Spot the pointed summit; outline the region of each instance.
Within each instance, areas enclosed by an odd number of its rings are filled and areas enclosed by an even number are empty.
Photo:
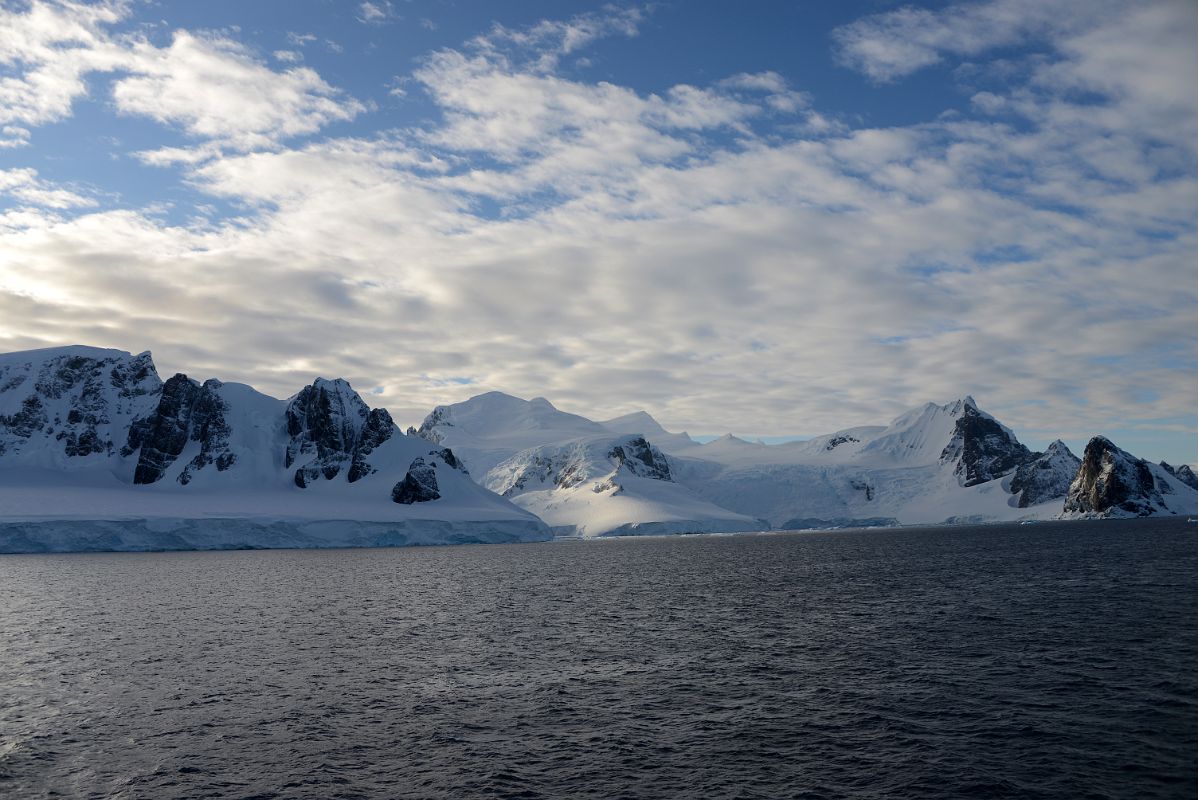
[[[1080,466],[1068,492],[1064,507],[1064,512],[1092,516],[1145,516],[1167,510],[1149,463],[1119,448],[1104,436],[1094,436],[1086,446]]]

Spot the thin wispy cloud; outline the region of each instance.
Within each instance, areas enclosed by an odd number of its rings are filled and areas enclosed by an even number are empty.
[[[385,23],[394,16],[394,11],[391,3],[383,0],[377,2],[362,2],[358,7],[358,20],[367,24],[377,25]]]

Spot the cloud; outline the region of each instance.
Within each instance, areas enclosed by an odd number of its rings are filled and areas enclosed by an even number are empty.
[[[340,118],[317,102],[349,103],[312,75],[272,70],[229,41],[186,34],[140,58],[119,107],[179,127],[198,141],[195,147],[161,147],[140,157],[183,170],[188,187],[238,214],[193,227],[172,224],[146,210],[20,201],[0,220],[0,350],[79,340],[138,349],[151,344],[163,369],[242,380],[284,396],[316,374],[343,374],[360,387],[384,387],[380,397],[406,425],[435,405],[491,389],[551,397],[562,407],[604,417],[645,406],[668,424],[695,430],[752,429],[764,435],[822,432],[845,424],[876,422],[910,405],[971,392],[1015,428],[1098,431],[1117,423],[1192,425],[1198,345],[1192,332],[1198,179],[1195,99],[1184,84],[1194,57],[1185,6],[1164,3],[1029,32],[1043,43],[1043,57],[986,88],[977,110],[902,127],[802,129],[822,119],[818,103],[777,73],[741,74],[652,93],[563,75],[560,56],[636,30],[639,18],[597,15],[519,29],[495,28],[464,46],[429,54],[405,87],[425,92],[440,114],[422,127],[360,135],[288,139]],[[920,25],[965,35],[978,18],[999,24],[1013,4],[949,6]],[[985,40],[949,46],[941,33],[919,45],[937,58],[985,56]],[[27,169],[3,173],[7,194],[63,191]],[[244,119],[228,119],[209,105],[207,93],[246,100]],[[857,30],[861,41],[895,31],[898,18],[882,14]],[[897,76],[899,59],[871,61],[877,77]]]
[[[34,1],[24,13],[12,7],[0,7],[0,64],[8,68],[8,73],[0,77],[0,124],[34,126],[62,119],[69,115],[72,102],[87,92],[84,76],[90,71],[115,69],[123,61],[120,49],[108,40],[103,28],[117,21],[125,14],[122,5],[114,3],[89,4],[68,2],[47,3]]]
[[[575,52],[599,39],[615,35],[635,37],[646,15],[645,10],[636,6],[620,7],[608,5],[602,11],[579,14],[567,20],[544,20],[525,28],[509,28],[496,22],[488,32],[469,41],[469,48],[488,57],[514,61],[533,71],[550,72],[556,68],[561,57]]]
[[[271,145],[281,139],[313,133],[331,122],[350,120],[367,107],[324,82],[315,71],[297,66],[279,73],[260,62],[244,46],[227,38],[175,31],[169,46],[159,47],[133,34],[116,35],[109,29],[126,18],[131,6],[118,2],[90,4],[34,0],[25,12],[0,8],[0,65],[9,66],[9,74],[0,79],[0,145],[10,147],[29,142],[29,128],[69,117],[73,101],[88,94],[87,76],[93,73],[114,73],[113,100],[120,111],[179,126],[190,135],[240,149]],[[280,50],[276,58],[295,61],[298,54]]]
[[[118,79],[113,86],[113,98],[120,112],[146,116],[163,123],[178,125],[195,138],[220,141],[241,149],[263,146],[283,138],[312,133],[333,122],[351,119],[366,109],[362,103],[347,97],[322,80],[314,70],[297,66],[279,74],[265,66],[236,43],[226,39],[207,39],[181,30],[175,32],[170,47],[160,49],[143,42],[135,46],[132,55],[138,74]]]
[[[289,50],[275,50],[272,54],[276,60],[285,63],[298,63],[303,61],[303,56],[302,52]]]
[[[30,132],[28,128],[14,125],[6,125],[0,128],[0,148],[8,148],[21,147],[27,145],[30,140]]]
[[[391,3],[385,0],[382,2],[362,2],[358,7],[358,12],[357,19],[361,22],[368,24],[382,24],[393,17],[394,13],[393,8]]]
[[[863,18],[834,30],[833,37],[840,62],[880,82],[891,81],[940,62],[945,55],[976,56],[994,48],[1028,42],[1032,39],[1046,39],[1110,15],[1124,5],[1103,0],[1069,0],[1048,4],[1031,0],[985,0],[953,4],[939,11],[908,6]]]
[[[555,73],[556,57],[606,34],[633,34],[641,12],[611,12],[612,16],[588,15],[557,23],[543,22],[520,32],[497,27],[470,42],[465,51],[443,50],[431,55],[412,77],[434,100],[443,114],[443,124],[421,135],[426,146],[469,157],[483,154],[504,164],[504,169],[463,171],[444,179],[446,188],[510,201],[546,189],[562,197],[581,196],[597,186],[629,181],[632,174],[650,164],[669,163],[701,153],[707,145],[702,136],[717,133],[753,138],[752,120],[769,112],[792,114],[806,109],[807,97],[790,89],[778,74],[740,75],[709,88],[680,84],[658,94],[643,94],[607,82],[590,83],[566,79]],[[520,214],[520,204],[512,203],[509,209]]]
[[[40,179],[36,170],[29,168],[0,170],[0,196],[7,195],[25,204],[58,210],[93,207],[99,205],[96,200],[62,188]]]

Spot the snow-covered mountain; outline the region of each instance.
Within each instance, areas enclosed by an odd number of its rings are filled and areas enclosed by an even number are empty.
[[[521,451],[489,471],[485,477],[486,486],[540,517],[560,535],[584,536],[700,532],[753,531],[766,527],[760,520],[724,509],[704,500],[674,481],[668,457],[639,434],[614,437],[607,435],[581,438]]]
[[[855,427],[801,441],[773,446],[728,435],[701,445],[686,435],[669,433],[644,411],[599,423],[557,410],[545,399],[529,401],[493,393],[437,409],[422,423],[420,434],[454,449],[482,484],[507,495],[557,529],[587,533],[624,533],[632,524],[649,531],[648,522],[688,520],[692,530],[713,530],[723,525],[763,520],[776,528],[1042,519],[1058,517],[1081,462],[1062,441],[1053,442],[1043,453],[1031,452],[1014,433],[967,396],[943,405],[929,403],[898,416],[889,425]],[[617,440],[600,432],[638,437],[669,466],[669,481],[614,481],[624,487],[620,493],[604,493],[605,477],[618,469],[610,454]],[[587,481],[573,481],[575,474],[586,474]]]
[[[385,409],[371,409],[346,381],[318,378],[285,401],[268,397],[243,384],[194,380],[180,373],[162,382],[150,354],[76,346],[0,355],[0,551],[353,545],[538,540],[557,535],[589,536],[1161,514],[1198,513],[1198,478],[1188,466],[1153,465],[1096,436],[1079,459],[1059,440],[1037,454],[970,397],[914,408],[885,425],[855,427],[801,441],[769,446],[728,435],[702,445],[684,433],[670,433],[643,411],[600,422],[559,410],[543,398],[526,400],[495,392],[434,409],[417,430],[401,433]]]
[[[1183,483],[1191,488],[1198,490],[1198,476],[1189,465],[1184,464],[1176,468],[1166,462],[1162,461],[1159,466]]]
[[[1103,436],[1095,436],[1087,445],[1078,471],[1069,488],[1064,507],[1066,517],[1131,517],[1158,514],[1198,513],[1198,492],[1164,465],[1152,464],[1121,449]]]
[[[600,423],[558,410],[544,398],[525,400],[493,391],[450,406],[439,406],[425,418],[417,432],[431,442],[452,448],[478,482],[539,516],[560,535],[594,536],[631,534],[759,530],[766,527],[760,520],[711,504],[674,480],[668,457],[646,439],[645,430],[678,447],[697,446],[684,434],[669,434],[644,412]]]
[[[181,374],[161,382],[150,356],[78,346],[0,355],[0,549],[125,549],[250,546],[343,546],[384,544],[542,540],[550,533],[539,519],[473,482],[450,450],[398,431],[385,409],[370,409],[345,381],[317,379],[287,401],[270,398],[245,385],[209,380],[201,384]]]
[[[658,446],[672,453],[684,451],[700,445],[685,432],[675,433],[668,432],[647,412],[639,411],[598,423],[605,429],[615,434],[635,434],[651,440]]]
[[[783,445],[764,445],[727,436],[678,455],[678,480],[719,505],[768,519],[776,528],[893,523],[913,524],[952,521],[990,521],[1053,517],[1058,513],[1073,473],[1068,460],[1076,460],[1060,442],[1043,454],[1030,452],[1007,427],[982,410],[968,395],[944,406],[929,403],[901,415],[886,426],[862,426]]]
[[[415,433],[432,442],[450,447],[462,457],[470,471],[480,480],[495,466],[520,451],[566,440],[611,433],[600,424],[580,416],[560,411],[544,398],[525,400],[499,392],[489,392],[455,404],[438,406],[428,415]]]
[[[1052,442],[1043,454],[1034,454],[1020,464],[1012,475],[1009,486],[1010,491],[1018,497],[1017,505],[1022,509],[1048,501],[1054,501],[1066,495],[1082,461],[1059,439]]]

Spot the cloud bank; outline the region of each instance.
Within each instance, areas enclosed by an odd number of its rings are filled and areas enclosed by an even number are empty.
[[[971,111],[892,128],[856,128],[821,112],[818,101],[777,73],[737,74],[653,93],[570,75],[562,59],[608,37],[635,37],[647,12],[614,9],[520,29],[496,27],[457,48],[428,53],[404,84],[433,102],[437,114],[422,126],[349,137],[322,134],[331,124],[368,115],[372,109],[289,56],[269,61],[230,37],[177,30],[162,44],[115,30],[129,6],[37,2],[2,16],[0,118],[14,154],[91,90],[88,75],[110,75],[113,112],[151,119],[189,142],[140,153],[143,163],[181,169],[185,184],[235,212],[171,224],[151,208],[110,208],[72,186],[54,186],[26,167],[0,173],[0,342],[2,351],[76,341],[135,349],[151,345],[166,368],[244,381],[283,395],[317,375],[344,375],[408,422],[432,407],[490,389],[549,397],[563,407],[602,418],[644,407],[679,429],[795,434],[878,420],[915,403],[971,392],[1011,425],[1079,435],[1134,424],[1193,434],[1197,338],[1198,98],[1188,85],[1197,71],[1198,11],[1189,3],[1079,4],[1049,16],[1032,3],[996,0],[870,16],[833,33],[837,58],[870,80],[886,83],[938,64],[973,82]],[[989,53],[1034,41],[1002,81],[986,79]],[[360,18],[375,23],[386,4],[363,3]]]

